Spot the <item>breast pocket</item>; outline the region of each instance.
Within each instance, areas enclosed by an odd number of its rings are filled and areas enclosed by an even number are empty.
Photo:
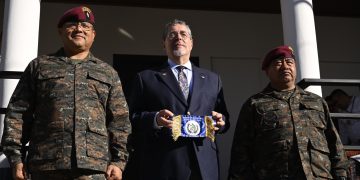
[[[276,129],[292,128],[291,119],[291,117],[288,104],[286,102],[278,101],[269,101],[271,102],[260,103],[257,108],[257,115],[259,116],[256,118],[260,120],[259,124],[260,128],[262,131],[266,131]]]
[[[325,113],[323,108],[322,103],[316,102],[301,102],[300,105],[301,103],[303,113],[309,121],[311,126],[322,130],[326,128],[326,126]]]
[[[107,100],[109,93],[110,87],[111,89],[111,84],[110,77],[102,73],[90,72],[88,72],[88,77],[87,75],[88,83],[88,89],[90,97],[101,100],[101,102],[105,103]]]
[[[40,71],[38,78],[37,89],[39,93],[38,94],[44,98],[55,98],[64,96],[64,95],[68,93],[64,93],[64,89],[70,89],[69,85],[65,79],[66,73],[64,69],[55,69],[50,71],[46,70]]]
[[[263,113],[262,116],[261,123],[260,121],[260,126],[262,130],[269,130],[276,129],[278,127],[279,123],[279,118],[278,113],[275,112],[279,109],[274,109]]]
[[[302,113],[309,129],[309,133],[310,138],[318,139],[318,140],[326,142],[325,131],[327,127],[327,122],[325,118],[325,113],[321,103],[315,102],[308,102],[300,104],[303,106]]]

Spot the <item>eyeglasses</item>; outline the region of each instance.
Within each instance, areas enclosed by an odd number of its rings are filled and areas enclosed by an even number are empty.
[[[178,37],[178,35],[180,35],[182,39],[186,39],[190,38],[190,36],[187,32],[183,31],[179,31],[181,32],[171,32],[166,36],[171,40],[172,40]]]
[[[69,30],[74,30],[79,26],[85,31],[89,31],[93,29],[94,28],[92,24],[87,22],[66,22],[64,25],[65,28]]]
[[[295,64],[295,60],[292,58],[279,58],[275,60],[274,59],[273,63],[275,66],[279,66],[277,65],[281,66],[283,63],[283,62],[287,64],[287,65],[291,65]]]

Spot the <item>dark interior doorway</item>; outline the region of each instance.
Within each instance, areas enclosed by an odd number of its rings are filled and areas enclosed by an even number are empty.
[[[124,93],[126,98],[127,98],[131,90],[132,81],[134,80],[136,74],[141,71],[152,68],[161,66],[165,63],[167,62],[167,56],[151,55],[138,55],[118,54],[114,54],[113,57],[113,66],[114,68],[118,73],[122,83]],[[190,60],[193,64],[199,67],[199,57],[191,57]]]

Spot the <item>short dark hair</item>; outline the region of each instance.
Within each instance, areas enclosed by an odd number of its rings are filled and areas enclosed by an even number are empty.
[[[328,102],[332,100],[330,99],[332,99],[330,95],[325,97],[325,101]]]
[[[171,21],[165,25],[165,27],[162,37],[163,40],[165,40],[168,35],[170,27],[171,27],[177,24],[184,25],[187,27],[189,35],[190,35],[190,39],[192,39],[192,35],[191,30],[189,26],[186,22],[182,20],[175,19]]]
[[[341,95],[348,96],[349,96],[344,90],[340,89],[336,89],[334,90],[333,90],[329,96],[332,97]]]

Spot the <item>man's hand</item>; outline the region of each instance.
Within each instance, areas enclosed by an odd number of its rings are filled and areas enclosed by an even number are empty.
[[[216,132],[217,131],[222,127],[225,125],[225,121],[221,118],[223,118],[223,115],[220,113],[213,111],[212,112],[212,117],[215,121],[216,123],[214,128]]]
[[[122,171],[117,166],[113,165],[108,165],[106,173],[106,179],[109,180],[121,180],[122,178]]]
[[[169,119],[175,115],[170,111],[166,109],[162,109],[164,110],[160,110],[156,117],[156,122],[158,126],[164,126],[162,127],[172,128],[172,120]]]
[[[15,165],[16,166],[12,168],[12,175],[14,180],[25,180],[27,179],[26,174],[25,168],[23,164],[24,163],[19,163]]]

